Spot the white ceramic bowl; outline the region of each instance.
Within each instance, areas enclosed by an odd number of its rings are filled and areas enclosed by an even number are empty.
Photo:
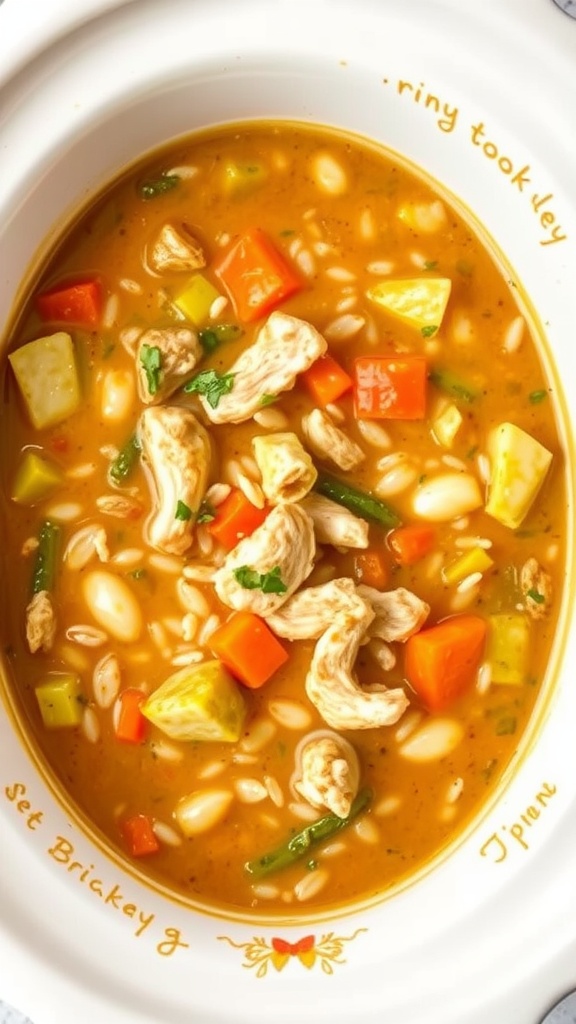
[[[574,437],[573,350],[576,319],[576,151],[574,143],[576,25],[547,0],[268,0],[131,0],[84,0],[71,6],[63,0],[6,0],[0,7],[1,167],[0,224],[0,309],[7,314],[38,250],[68,217],[126,163],[171,138],[212,123],[259,117],[283,117],[331,124],[371,136],[425,168],[486,228],[528,295],[555,388],[569,468],[568,494],[574,501]],[[385,1024],[537,1024],[548,1005],[576,984],[576,888],[572,854],[576,846],[576,780],[574,750],[576,639],[568,584],[549,677],[529,736],[500,792],[450,855],[382,905],[323,918],[275,920],[218,917],[193,911],[140,880],[95,843],[46,778],[9,708],[0,711],[0,996],[19,1006],[37,1024],[198,1022],[202,1024],[362,1022]],[[300,937],[315,934],[316,961],[307,968],[295,949]],[[275,935],[293,945],[280,971],[269,955]],[[568,538],[567,579],[573,576],[574,536]]]

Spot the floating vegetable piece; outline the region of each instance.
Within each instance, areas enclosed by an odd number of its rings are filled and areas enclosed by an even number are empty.
[[[101,319],[103,304],[102,285],[99,279],[95,278],[66,286],[59,286],[47,292],[39,294],[36,298],[36,307],[43,320],[55,323],[70,323],[90,329],[95,327]]]
[[[233,488],[228,496],[217,508],[208,528],[213,537],[228,550],[232,550],[243,537],[248,536],[259,526],[263,523],[271,508],[260,509],[254,506],[239,488]]]
[[[173,300],[173,304],[184,316],[198,327],[204,324],[208,320],[211,307],[215,300],[220,298],[220,293],[210,281],[203,274],[196,274],[191,278],[186,287]]]
[[[79,725],[82,717],[82,694],[80,680],[76,674],[68,672],[55,672],[49,674],[45,681],[35,688],[35,692],[43,722],[46,728],[53,729],[74,727]]]
[[[17,471],[12,487],[11,497],[17,504],[32,505],[45,497],[62,483],[63,473],[54,463],[32,451],[27,451],[24,456]]]
[[[463,417],[459,409],[453,402],[443,406],[435,417],[432,422],[432,432],[434,437],[440,445],[447,448],[451,447],[463,422]]]
[[[342,505],[355,514],[367,520],[372,521],[389,528],[397,527],[401,521],[399,517],[393,509],[385,503],[372,495],[351,486],[339,479],[320,473],[313,489],[328,498]]]
[[[257,688],[264,684],[288,659],[288,654],[262,619],[249,612],[237,612],[211,634],[209,642],[212,651],[242,683],[250,688]]]
[[[360,419],[377,419],[416,420],[424,418],[426,409],[427,361],[422,355],[395,355],[393,356],[365,356],[356,359],[354,363],[355,384],[354,389],[355,416]]]
[[[223,189],[229,196],[238,197],[251,192],[263,184],[269,175],[265,165],[256,161],[240,162],[230,160],[223,166]]]
[[[43,591],[49,592],[53,589],[61,531],[60,527],[56,524],[47,520],[42,525],[39,532],[32,582],[32,594],[38,594]]]
[[[154,832],[152,819],[142,813],[126,819],[122,824],[122,834],[130,855],[136,857],[146,856],[157,852],[160,848],[160,844]]]
[[[312,365],[302,376],[302,381],[318,405],[323,407],[336,401],[353,386],[353,380],[349,375],[331,355],[325,354],[315,361]]]
[[[288,263],[263,231],[254,227],[241,236],[226,253],[215,269],[216,274],[228,291],[232,299],[237,316],[245,323],[258,319],[279,303],[302,288],[301,282]]]
[[[474,547],[462,554],[458,559],[442,569],[442,579],[448,585],[456,585],[472,574],[479,573],[483,574],[495,564],[484,548],[478,547]]]
[[[437,529],[433,526],[426,524],[414,523],[399,527],[391,532],[387,538],[387,542],[398,564],[406,566],[415,564],[431,552],[435,544],[437,536]]]
[[[491,466],[486,512],[503,524],[513,529],[519,527],[528,513],[544,481],[553,458],[552,453],[526,432],[510,422],[504,422],[490,432],[488,440],[488,450]]]
[[[306,826],[294,835],[282,846],[246,863],[244,868],[248,874],[255,878],[259,878],[283,869],[308,855],[314,847],[333,836],[351,823],[363,812],[367,809],[372,798],[372,792],[368,789],[362,789],[353,801],[349,814],[343,818],[331,813]]]
[[[63,421],[78,409],[81,399],[81,392],[72,337],[63,331],[29,342],[12,352],[8,356],[33,426],[40,430]]]
[[[435,711],[446,708],[459,698],[473,685],[484,650],[487,628],[486,619],[472,614],[461,614],[452,616],[427,629],[421,631],[408,638],[405,647],[405,674],[410,684],[428,708]]]
[[[459,399],[467,403],[472,403],[479,397],[481,393],[480,389],[476,387],[469,382],[462,379],[451,371],[446,369],[436,368],[430,372],[429,377],[430,381],[440,390],[454,399]]]
[[[490,667],[491,682],[498,684],[520,685],[526,682],[530,665],[530,623],[526,616],[518,613],[499,613],[488,616],[489,628],[486,655],[486,659]]]
[[[400,320],[430,335],[436,332],[441,326],[451,291],[451,280],[447,278],[414,278],[416,279],[382,280],[368,290],[367,297]]]
[[[180,182],[180,177],[175,174],[161,174],[156,178],[144,180],[139,187],[139,194],[142,199],[147,200],[155,199],[174,189]]]
[[[261,484],[265,497],[274,504],[299,501],[309,492],[317,478],[317,471],[310,456],[295,433],[291,432],[277,432],[253,437],[252,444],[256,461],[262,477]]]
[[[140,456],[141,448],[137,435],[133,434],[124,445],[115,459],[111,462],[108,473],[111,480],[118,485],[122,484],[128,477],[138,462]]]
[[[210,660],[198,665],[188,666],[171,675],[143,704],[141,713],[156,726],[173,739],[183,741],[212,741],[235,742],[240,738],[246,711],[244,701],[236,683],[220,660]]]
[[[141,743],[145,735],[147,722],[142,713],[142,708],[145,698],[143,691],[130,686],[119,694],[116,704],[114,720],[114,731],[117,739],[126,743]]]

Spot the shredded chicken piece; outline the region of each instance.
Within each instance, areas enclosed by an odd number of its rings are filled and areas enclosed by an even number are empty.
[[[365,600],[369,602],[375,613],[375,618],[369,630],[369,635],[390,642],[398,641],[403,642],[420,629],[428,617],[431,607],[416,595],[404,588],[388,591],[381,591],[363,584],[358,586],[358,592]]]
[[[303,737],[296,751],[296,769],[291,781],[294,790],[316,809],[326,809],[344,819],[350,812],[351,805],[358,790],[360,774],[358,759],[354,748],[344,737],[328,730],[318,730]]]
[[[356,598],[356,587],[351,579],[344,577],[298,591],[275,613],[267,617],[266,622],[278,636],[291,640],[318,639],[334,620],[335,614],[354,605]]]
[[[141,505],[137,498],[121,494],[108,494],[99,496],[96,500],[96,504],[99,510],[104,514],[115,518],[124,519],[136,519],[141,515],[143,510]]]
[[[29,648],[31,653],[35,653],[40,650],[47,652],[51,650],[53,646],[56,632],[56,617],[51,596],[48,591],[43,590],[33,596],[26,609],[26,635]]]
[[[270,503],[275,504],[298,501],[306,495],[317,479],[317,472],[310,456],[303,447],[297,435],[291,432],[280,432],[254,437],[252,441],[255,459],[261,474],[261,484],[263,492]]]
[[[329,415],[323,410],[316,408],[302,418],[302,427],[308,443],[316,455],[333,463],[341,469],[346,471],[356,468],[365,458],[365,454],[355,441],[342,430],[335,425]]]
[[[332,623],[317,642],[305,685],[308,696],[328,725],[339,730],[376,728],[393,724],[399,720],[409,703],[403,688],[389,689],[378,684],[368,689],[360,686],[353,672],[359,647],[374,618],[374,612],[370,604],[357,593],[351,607],[336,613]]]
[[[164,401],[178,389],[190,376],[203,355],[203,351],[198,334],[193,328],[176,326],[165,328],[152,328],[140,335],[135,356],[139,397],[144,404],[157,404]]]
[[[237,423],[245,421],[261,408],[262,399],[266,396],[279,394],[293,387],[297,376],[309,368],[327,349],[327,343],[320,333],[309,323],[276,310],[270,316],[259,332],[255,342],[244,350],[228,372],[233,378],[233,385],[230,391],[220,397],[217,407],[213,408],[205,397],[200,398],[208,419],[215,424],[228,422]]]
[[[317,542],[321,544],[330,544],[336,547],[342,547],[358,549],[367,548],[369,543],[369,526],[366,521],[356,516],[349,510],[328,498],[316,493],[310,493],[302,501],[302,505],[311,517],[313,521]]]
[[[198,240],[194,237],[185,224],[182,224],[179,232],[171,223],[165,223],[160,230],[150,249],[148,258],[151,268],[160,273],[167,271],[192,271],[206,266],[206,258],[202,247]]]
[[[214,583],[217,595],[224,604],[236,610],[247,610],[264,617],[273,613],[286,602],[311,572],[314,564],[315,544],[312,520],[298,504],[285,504],[274,507],[263,522],[251,535],[241,540],[227,556],[223,564],[215,574]],[[251,588],[242,585],[238,577],[246,569],[262,576],[274,572],[286,589],[281,593],[266,592],[258,585]]]
[[[531,557],[525,562],[520,571],[520,586],[525,598],[525,607],[530,616],[536,620],[544,618],[548,613],[551,607],[553,594],[551,577],[542,567],[535,558]]]
[[[148,541],[153,547],[165,552],[177,555],[183,555],[192,544],[196,513],[206,489],[211,453],[209,435],[190,410],[176,406],[155,406],[144,409],[139,421],[138,431],[142,452],[143,465],[149,470],[151,487],[156,506],[147,524]]]

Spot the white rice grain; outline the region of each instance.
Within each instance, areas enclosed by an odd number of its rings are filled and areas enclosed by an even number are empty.
[[[205,646],[213,632],[220,626],[221,622],[220,618],[216,613],[212,613],[208,618],[201,628],[198,634],[197,641],[198,645],[201,647]]]
[[[119,296],[116,294],[112,294],[106,302],[102,313],[100,325],[102,329],[106,330],[114,326],[118,318],[119,310]]]
[[[249,754],[253,754],[262,750],[270,741],[273,738],[277,731],[275,723],[267,719],[261,719],[255,723],[247,735],[241,740],[239,745],[242,751]]]
[[[315,896],[324,888],[328,881],[329,877],[329,873],[324,869],[316,869],[301,878],[294,886],[294,894],[299,902],[303,902]]]
[[[257,779],[253,778],[239,778],[234,780],[234,790],[238,799],[242,802],[248,804],[258,803],[265,799],[269,796],[267,788]]]
[[[229,303],[228,297],[220,294],[212,303],[209,310],[209,319],[216,320],[220,317],[227,307]]]
[[[177,847],[182,845],[182,837],[178,834],[174,828],[162,821],[154,820],[152,824],[152,830],[156,836],[156,838],[163,844],[172,847]]]
[[[476,691],[481,695],[486,694],[490,688],[492,681],[492,670],[489,662],[484,662],[480,667],[477,674],[476,683]]]
[[[118,283],[120,288],[128,293],[132,294],[139,295],[143,294],[143,289],[141,285],[136,281],[132,279],[128,278],[121,278]]]
[[[502,344],[503,350],[509,354],[517,352],[522,343],[525,327],[525,321],[523,316],[518,316],[511,321],[504,334],[502,340]]]
[[[368,273],[379,276],[385,276],[390,274],[393,272],[395,265],[393,261],[385,260],[375,260],[367,264],[366,269]]]
[[[175,556],[157,553],[153,553],[148,557],[148,562],[150,566],[162,572],[176,575],[181,573],[183,568],[182,560]]]
[[[390,435],[382,426],[370,420],[357,420],[357,426],[359,431],[365,441],[375,447],[387,450],[391,448],[392,442]]]
[[[286,698],[276,698],[268,702],[268,710],[272,717],[281,725],[286,728],[296,731],[304,731],[311,726],[312,717],[309,708],[297,701]]]
[[[323,332],[325,337],[330,340],[335,342],[347,340],[359,333],[365,324],[365,317],[348,313],[340,316],[329,322]]]
[[[81,722],[81,729],[84,736],[88,741],[93,744],[97,743],[100,737],[100,725],[97,714],[93,708],[89,707],[85,707],[83,711]]]
[[[265,429],[276,430],[280,431],[285,430],[289,422],[287,417],[281,410],[270,407],[266,407],[257,411],[253,416],[254,421],[260,426]]]
[[[284,794],[280,785],[275,777],[269,775],[265,775],[263,781],[270,799],[275,806],[280,808],[284,806],[285,801],[284,798]]]

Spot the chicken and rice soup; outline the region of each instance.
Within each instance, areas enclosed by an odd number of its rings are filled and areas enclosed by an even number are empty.
[[[479,235],[431,181],[393,156],[357,138],[305,125],[257,123],[222,128],[181,141],[124,174],[74,224],[45,263],[8,342],[2,414],[3,548],[5,648],[15,695],[43,757],[81,810],[110,843],[179,895],[204,904],[270,911],[336,906],[386,893],[429,863],[476,816],[518,751],[545,674],[562,587],[566,509],[563,465],[552,394],[515,287]]]

